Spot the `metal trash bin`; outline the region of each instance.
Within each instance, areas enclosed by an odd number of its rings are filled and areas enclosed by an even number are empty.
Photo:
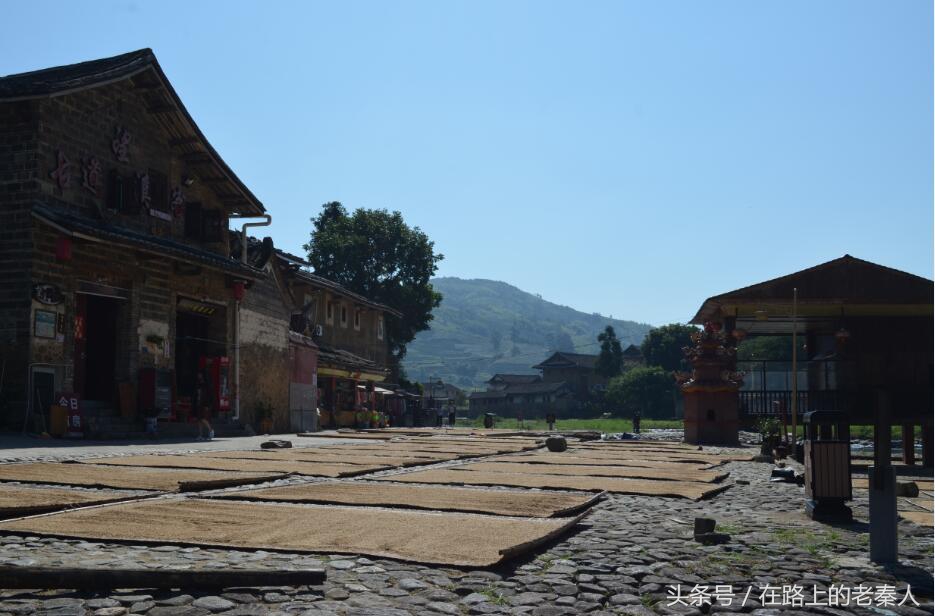
[[[484,428],[489,429],[493,428],[495,424],[495,418],[497,416],[493,413],[484,413]]]
[[[803,419],[806,435],[804,449],[806,512],[809,517],[818,521],[847,522],[852,521],[852,510],[843,503],[852,499],[852,487],[850,467],[850,444],[849,423],[846,413],[838,411],[814,411],[803,414]]]

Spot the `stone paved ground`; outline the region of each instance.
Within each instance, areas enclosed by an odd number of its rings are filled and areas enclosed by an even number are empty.
[[[527,614],[542,616],[579,613],[644,615],[739,611],[763,616],[808,612],[824,614],[932,614],[932,571],[933,543],[931,529],[900,521],[900,566],[884,569],[868,562],[866,524],[836,527],[814,523],[803,515],[803,489],[793,484],[767,482],[772,465],[760,463],[730,463],[733,488],[709,501],[613,495],[594,509],[577,530],[529,556],[490,570],[456,569],[342,555],[307,555],[162,546],[132,546],[32,537],[0,536],[0,564],[208,568],[265,567],[277,570],[324,566],[329,579],[317,587],[232,589],[216,594],[181,591],[129,590],[98,595],[78,592],[0,591],[0,614],[144,614],[148,616],[225,614],[230,615],[273,614],[401,616],[405,614]],[[762,585],[802,585],[811,600],[813,588],[891,584],[899,588],[898,602],[908,582],[920,607],[896,606],[871,610],[857,606],[792,608],[760,604]],[[667,586],[681,583],[684,595],[695,585],[733,585],[733,605],[706,607],[666,605],[674,600]],[[702,515],[718,519],[718,530],[732,535],[729,544],[706,547],[692,541],[692,518]],[[867,492],[857,492],[853,507],[858,520],[867,520]],[[739,605],[751,585],[750,599]],[[821,604],[829,601],[819,593]]]

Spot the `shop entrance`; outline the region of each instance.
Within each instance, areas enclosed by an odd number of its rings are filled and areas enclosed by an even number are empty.
[[[181,405],[190,408],[198,387],[198,378],[199,372],[213,390],[211,398],[215,410],[224,410],[225,396],[227,392],[226,374],[216,366],[221,357],[226,363],[227,343],[227,325],[225,309],[221,306],[180,298],[177,306],[176,323],[176,347],[175,360],[176,396]]]
[[[118,326],[121,304],[121,300],[113,298],[79,293],[76,297],[75,370],[75,389],[82,399],[113,402],[116,390],[116,381],[115,377],[117,356]]]

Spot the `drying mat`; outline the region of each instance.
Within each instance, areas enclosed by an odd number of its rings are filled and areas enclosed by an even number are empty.
[[[145,495],[138,492],[83,490],[63,488],[43,487],[33,487],[11,484],[0,484],[0,517],[16,517],[41,513],[78,506],[86,506],[100,504],[139,497]]]
[[[522,553],[570,529],[581,517],[542,519],[384,509],[189,499],[161,499],[151,501],[120,504],[53,514],[0,524],[0,530],[104,541],[142,542],[148,544],[179,544],[238,549],[264,549],[332,554],[350,554],[392,558],[429,564],[478,567],[491,566]]]
[[[686,481],[708,483],[722,482],[730,473],[717,473],[708,471],[682,470],[667,470],[651,468],[600,466],[545,464],[529,464],[505,462],[473,462],[467,464],[451,467],[452,470],[458,470],[497,473],[544,474],[588,477],[592,476],[615,477],[634,479],[645,479],[665,481]]]
[[[315,449],[305,451],[288,449],[271,449],[273,450],[228,451],[201,453],[200,457],[241,460],[290,461],[309,463],[364,465],[385,465],[405,467],[429,464],[458,459],[455,454],[441,454],[437,456],[422,458],[403,456],[381,456],[365,454],[361,455],[356,450],[350,450],[346,453],[337,453],[320,452]]]
[[[217,471],[293,473],[311,476],[336,477],[348,477],[393,468],[393,465],[383,464],[364,465],[315,463],[311,462],[298,462],[286,460],[262,460],[244,459],[238,460],[179,455],[133,455],[109,458],[93,458],[80,460],[81,464],[118,466],[193,469],[199,469]]]
[[[504,444],[492,443],[466,443],[423,440],[421,441],[394,441],[382,446],[388,450],[435,452],[458,453],[510,453],[526,451],[537,448],[538,445],[529,445],[508,443]]]
[[[752,461],[755,455],[733,451],[726,451],[716,452],[709,449],[698,450],[697,447],[632,447],[612,445],[590,445],[585,443],[575,445],[575,449],[596,452],[607,452],[631,456],[674,456],[684,458],[696,457],[716,459],[723,462],[732,461]]]
[[[595,492],[604,491],[622,494],[681,497],[697,500],[710,497],[730,487],[730,485],[716,485],[694,482],[670,481],[658,481],[604,477],[566,476],[559,475],[469,471],[441,469],[430,469],[376,478],[374,480],[414,483],[465,485],[478,485],[590,491]]]
[[[931,527],[935,526],[935,513],[923,511],[914,511],[910,512],[906,511],[898,511],[899,517],[919,525]]]
[[[470,449],[451,446],[428,447],[423,445],[415,446],[399,446],[394,444],[380,447],[368,448],[369,447],[354,448],[353,451],[368,455],[372,453],[381,452],[385,455],[408,456],[423,456],[428,457],[440,454],[453,454],[456,458],[473,457],[511,453],[519,453],[524,450],[509,448]]]
[[[923,497],[909,498],[901,497],[898,505],[901,505],[905,504],[912,507],[907,509],[909,511],[914,511],[920,508],[930,512],[935,511],[933,508],[933,499],[930,497]]]
[[[443,486],[420,486],[386,483],[338,482],[296,485],[249,490],[218,495],[221,499],[251,500],[408,508],[526,517],[557,517],[570,515],[592,506],[602,496],[576,493],[492,490]]]
[[[382,446],[374,446],[368,444],[359,446],[353,445],[334,445],[315,448],[314,451],[319,451],[323,454],[336,454],[398,457],[402,456],[416,458],[439,459],[439,460],[450,459],[457,459],[457,454],[453,454],[441,452],[426,452],[388,449]]]
[[[683,454],[675,452],[669,453],[626,451],[598,451],[573,448],[569,448],[567,453],[578,457],[611,460],[633,460],[656,461],[675,463],[689,463],[715,465],[724,463],[730,460],[712,455]]]
[[[935,489],[935,481],[931,480],[919,480],[909,477],[897,477],[897,482],[914,482],[920,490],[926,490],[930,491]],[[852,477],[852,487],[856,489],[869,489],[869,481],[867,477]]]
[[[187,491],[209,489],[270,481],[282,478],[283,473],[263,473],[223,472],[193,469],[174,469],[114,466],[66,463],[29,463],[25,464],[0,464],[0,481],[14,481],[81,486],[163,491]]]
[[[299,433],[295,436],[307,438],[354,439],[377,440],[385,441],[393,437],[392,435],[384,434],[375,434],[355,432],[332,432],[328,433],[316,432],[310,433]]]
[[[670,470],[706,470],[719,465],[660,461],[654,460],[628,459],[616,459],[596,457],[579,457],[573,452],[567,453],[540,453],[513,455],[499,458],[496,461],[535,464],[556,464],[633,467],[646,468],[654,468]]]

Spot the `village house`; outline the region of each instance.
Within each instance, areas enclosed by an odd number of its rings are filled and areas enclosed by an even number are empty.
[[[273,262],[285,301],[293,307],[289,327],[295,348],[297,336],[302,336],[302,345],[315,348],[316,376],[304,394],[293,378],[290,408],[294,410],[315,408],[315,401],[307,397],[313,394],[322,413],[322,426],[354,426],[356,413],[364,404],[371,409],[385,407],[386,399],[395,395],[395,391],[379,386],[389,375],[390,354],[387,333],[387,320],[403,316],[397,310],[366,298],[312,272],[305,259],[277,250]],[[292,429],[303,429],[293,421]],[[307,363],[313,360],[310,356],[302,361]],[[303,374],[303,370],[296,370],[296,376]]]
[[[495,374],[487,383],[487,392],[473,392],[469,397],[470,411],[476,416],[484,413],[513,414],[521,413],[526,417],[566,412],[577,407],[571,388],[564,382],[546,383],[537,375]]]
[[[609,379],[597,373],[595,367],[599,356],[559,351],[532,368],[541,370],[543,383],[566,383],[572,390],[577,400],[584,403],[589,400],[593,394],[602,390],[606,387]]]
[[[264,206],[223,161],[195,124],[149,49],[114,57],[0,78],[0,417],[7,428],[102,436],[138,434],[145,418],[160,421],[160,431],[190,433],[196,396],[206,400],[218,429],[249,424],[271,431],[313,427],[319,399],[334,407],[359,405],[387,375],[386,318],[400,313],[365,299],[307,271],[300,260],[275,250],[270,239],[243,242],[247,227],[270,224]],[[239,233],[228,230],[235,219],[251,219]],[[327,377],[319,394],[319,374]]]

